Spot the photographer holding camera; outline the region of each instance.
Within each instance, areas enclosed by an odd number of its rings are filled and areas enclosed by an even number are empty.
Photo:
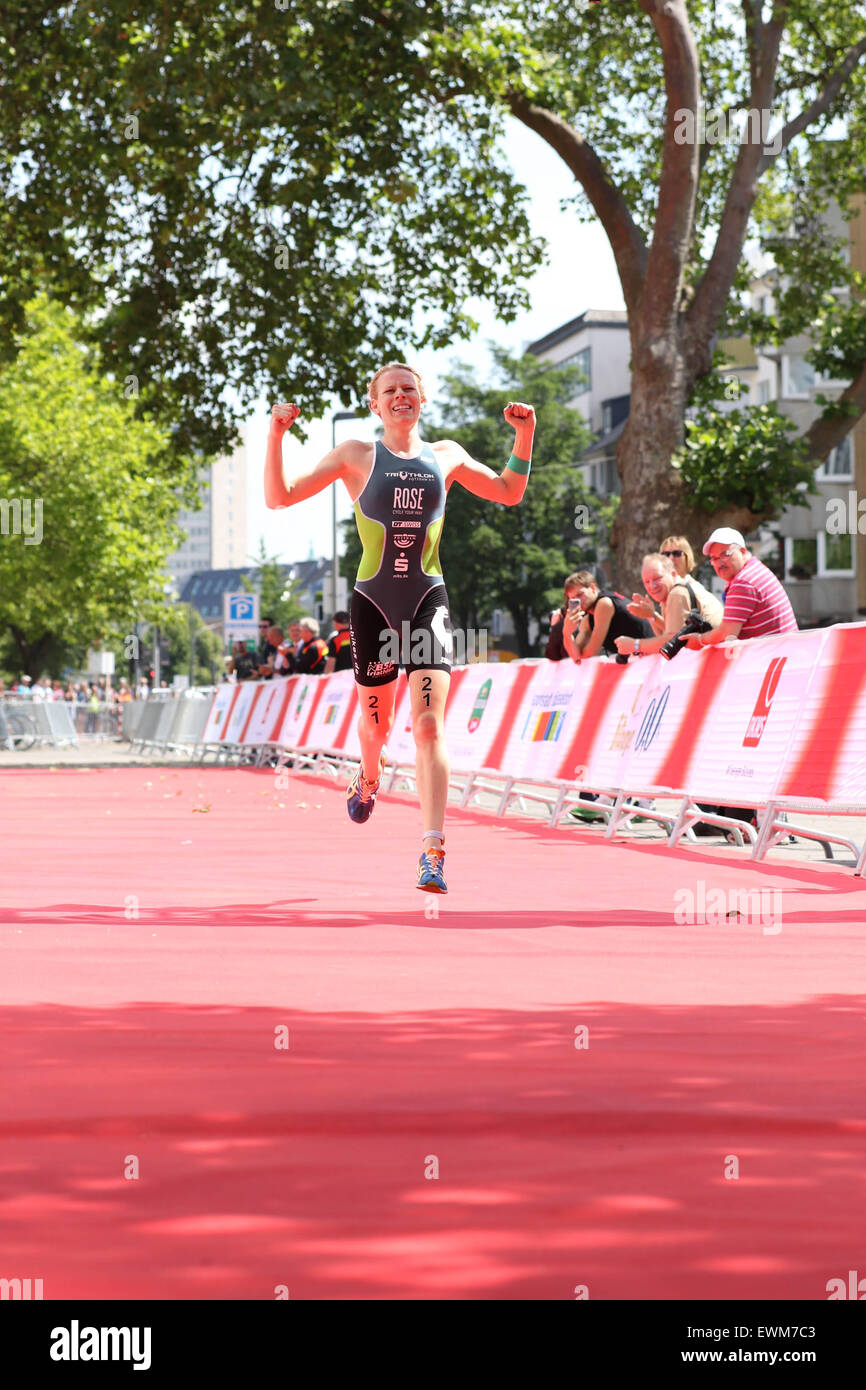
[[[567,620],[572,634],[579,621],[580,615],[580,605],[576,592],[579,576],[573,573],[564,582],[564,601],[561,608],[551,613],[549,634],[545,651],[546,659],[556,661],[568,659],[570,654],[564,644],[564,634]]]
[[[618,652],[624,656],[653,654],[660,651],[669,660],[686,644],[686,636],[682,634],[683,628],[706,632],[718,626],[722,619],[723,611],[721,602],[694,578],[681,579],[670,558],[657,552],[646,555],[642,562],[641,579],[651,603],[659,605],[661,620],[655,624],[662,632],[647,639],[618,636],[615,641]],[[646,601],[642,595],[634,594],[628,611],[638,616],[646,616]]]

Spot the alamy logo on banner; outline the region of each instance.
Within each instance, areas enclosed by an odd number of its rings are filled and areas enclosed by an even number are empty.
[[[765,674],[753,712],[750,718],[742,746],[747,747],[757,747],[763,734],[769,715],[771,705],[775,696],[786,657],[775,657],[770,663]]]

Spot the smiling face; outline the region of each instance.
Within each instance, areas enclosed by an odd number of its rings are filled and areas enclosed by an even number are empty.
[[[374,378],[370,388],[370,406],[372,411],[381,418],[386,427],[390,422],[414,425],[419,418],[421,406],[425,399],[420,382],[410,368],[396,366],[386,368]]]
[[[643,563],[641,575],[642,582],[647,593],[653,602],[660,603],[664,602],[670,589],[675,581],[676,575],[672,568],[666,568],[666,564],[658,559],[647,559]]]

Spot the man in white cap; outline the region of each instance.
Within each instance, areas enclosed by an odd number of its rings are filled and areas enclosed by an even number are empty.
[[[724,527],[715,530],[702,548],[718,575],[726,584],[724,615],[720,625],[708,632],[690,637],[687,645],[693,649],[722,642],[732,638],[746,639],[797,630],[797,623],[788,597],[782,585],[770,569],[748,551],[743,536],[736,530]]]

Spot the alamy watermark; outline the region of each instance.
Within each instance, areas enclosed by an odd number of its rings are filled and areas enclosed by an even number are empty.
[[[782,929],[782,894],[779,888],[741,889],[708,888],[705,880],[698,880],[694,888],[681,888],[674,893],[674,920],[678,925],[703,926],[735,925],[760,926],[764,935],[778,935]]]
[[[0,1278],[0,1301],[39,1301],[44,1299],[43,1286],[44,1282],[42,1278],[33,1279],[29,1278]]]
[[[436,615],[430,626],[413,629],[409,620],[402,621],[400,634],[393,628],[380,630],[379,636],[378,669],[367,674],[383,674],[390,668],[400,664],[417,668],[450,665],[460,666],[472,662],[486,662],[488,655],[488,629],[447,629]]]
[[[778,155],[782,148],[782,112],[772,108],[737,108],[710,112],[701,107],[698,111],[680,108],[674,114],[674,141],[678,144],[719,146],[728,143],[761,145],[765,154]],[[771,127],[778,117],[779,123],[771,138]]]
[[[24,535],[24,545],[39,545],[43,538],[43,499],[17,498],[6,499],[0,497],[0,536]]]
[[[856,490],[848,490],[847,497],[833,497],[825,499],[827,516],[825,527],[826,532],[831,535],[858,534],[866,535],[866,498],[859,499]]]

